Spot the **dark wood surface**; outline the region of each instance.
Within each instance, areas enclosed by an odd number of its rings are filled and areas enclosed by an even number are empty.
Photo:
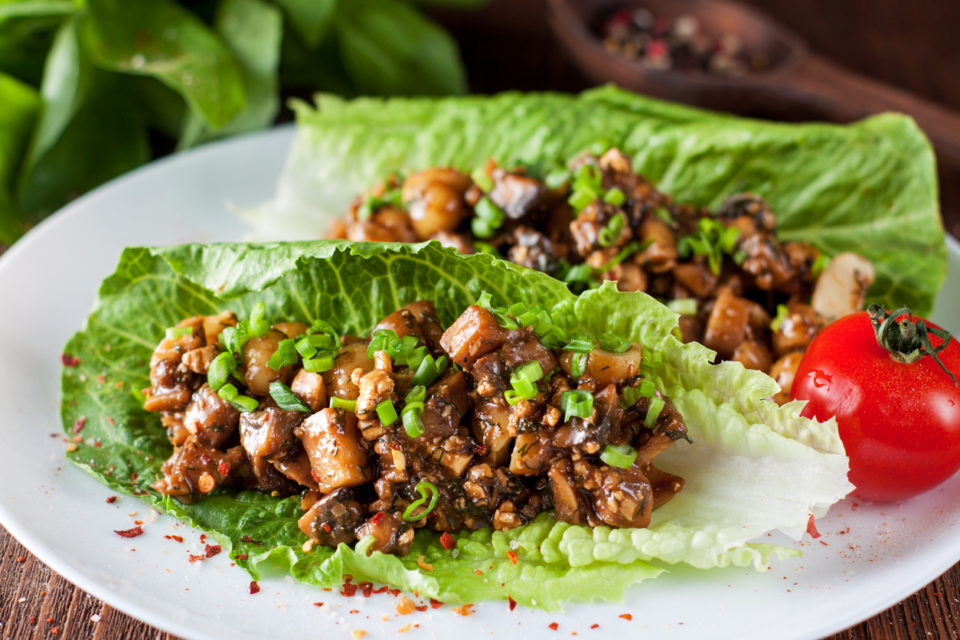
[[[960,22],[960,3],[950,0],[929,0],[907,3],[896,0],[804,0],[745,0],[787,24],[807,41],[813,51],[858,72],[897,86],[960,111],[960,84],[956,78],[960,60],[957,26]],[[162,639],[173,637],[142,623],[98,601],[50,570],[0,528],[0,639],[31,638]],[[460,41],[475,91],[492,92],[510,88],[580,90],[590,83],[560,55],[542,17],[543,0],[494,0],[489,8],[471,16],[441,15]],[[845,640],[896,640],[960,638],[960,564],[916,594],[869,620],[833,637]],[[946,227],[960,237],[960,170],[941,171],[941,188]]]

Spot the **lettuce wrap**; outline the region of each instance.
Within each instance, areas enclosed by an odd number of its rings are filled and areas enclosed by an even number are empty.
[[[347,573],[356,581],[384,582],[441,601],[460,602],[510,598],[527,606],[556,610],[568,601],[621,598],[625,589],[680,563],[703,569],[737,566],[765,569],[773,554],[796,555],[798,551],[753,541],[771,529],[800,538],[811,515],[819,517],[853,488],[846,479],[847,462],[834,420],[822,424],[801,417],[799,402],[779,407],[768,398],[779,388],[771,378],[733,362],[711,365],[713,354],[703,346],[677,340],[677,315],[644,293],[619,293],[611,283],[574,297],[560,281],[485,254],[462,256],[435,243],[404,245],[329,242],[304,243],[188,245],[169,248],[128,248],[114,273],[103,282],[96,305],[82,330],[68,342],[62,381],[64,430],[72,436],[75,424],[84,420],[83,441],[69,459],[112,489],[136,495],[153,506],[210,533],[255,579],[280,572],[318,586],[339,586]],[[366,334],[379,319],[405,304],[422,299],[434,301],[441,321],[447,325],[486,291],[496,306],[541,303],[562,328],[597,335],[609,332],[643,345],[644,371],[683,414],[692,442],[678,441],[656,459],[660,468],[686,478],[685,490],[655,513],[647,529],[592,528],[559,523],[547,512],[526,525],[504,532],[481,531],[458,533],[456,550],[444,549],[434,531],[419,530],[410,555],[365,554],[365,545],[303,548],[307,538],[298,528],[299,497],[282,498],[252,491],[218,489],[195,504],[183,504],[150,489],[171,449],[158,415],[144,410],[140,389],[149,386],[147,362],[166,329],[185,317],[230,309],[245,317],[260,300],[266,304],[268,317],[305,321],[323,318],[345,333]],[[432,571],[417,565],[421,555]]]
[[[677,201],[716,209],[725,197],[743,191],[763,196],[777,215],[778,237],[784,241],[807,241],[829,255],[851,250],[872,261],[878,274],[868,299],[890,307],[909,306],[917,313],[927,314],[946,273],[946,253],[938,206],[934,155],[927,140],[908,116],[886,113],[851,125],[785,124],[737,118],[643,97],[608,86],[577,95],[504,93],[496,96],[437,99],[342,99],[327,95],[318,96],[316,106],[295,102],[298,121],[296,139],[274,198],[257,209],[243,212],[259,240],[301,240],[322,238],[332,220],[344,214],[351,200],[394,172],[404,174],[434,166],[450,166],[470,172],[492,158],[505,167],[523,165],[539,177],[585,150],[600,152],[614,145],[633,158],[634,168]]]

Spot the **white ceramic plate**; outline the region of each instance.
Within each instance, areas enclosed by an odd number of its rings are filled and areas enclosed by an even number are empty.
[[[372,637],[391,636],[411,623],[410,634],[421,637],[474,637],[518,633],[524,637],[570,635],[605,637],[612,633],[673,638],[810,638],[832,633],[862,621],[921,588],[960,559],[960,475],[927,494],[904,504],[880,507],[844,501],[817,525],[824,536],[803,543],[803,558],[778,562],[765,574],[738,569],[703,572],[678,567],[667,576],[632,588],[624,604],[572,605],[564,615],[508,608],[505,603],[483,603],[467,618],[448,607],[398,616],[394,596],[349,597],[280,579],[262,581],[260,594],[249,594],[249,577],[223,554],[202,562],[188,563],[188,553],[202,550],[199,533],[147,509],[129,496],[107,505],[108,490],[65,461],[58,414],[61,347],[85,319],[101,279],[112,271],[124,245],[238,240],[244,232],[227,205],[248,206],[267,199],[272,193],[293,136],[289,127],[214,145],[158,162],[112,183],[75,202],[37,228],[0,259],[0,388],[5,406],[0,431],[0,522],[26,547],[69,580],[108,603],[152,625],[188,638],[241,638],[311,636],[349,637],[353,630],[369,631]],[[960,244],[950,239],[950,276],[937,302],[936,321],[958,332],[960,323]],[[134,520],[144,520],[145,536],[122,539],[112,531],[132,527]],[[182,544],[163,536],[182,535]]]

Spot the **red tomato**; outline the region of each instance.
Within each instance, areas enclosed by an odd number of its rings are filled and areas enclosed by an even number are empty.
[[[793,399],[809,400],[802,415],[823,420],[836,415],[840,434],[850,460],[849,479],[857,488],[853,495],[874,501],[894,501],[917,495],[946,480],[960,468],[960,390],[950,376],[929,355],[910,363],[898,362],[879,343],[867,311],[842,318],[828,326],[816,337],[806,352],[796,374],[791,391]],[[960,375],[960,345],[954,338],[938,356],[954,375]],[[932,347],[940,346],[942,339],[931,335]]]

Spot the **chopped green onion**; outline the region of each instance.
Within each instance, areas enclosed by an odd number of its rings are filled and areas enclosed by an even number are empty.
[[[599,342],[600,348],[613,353],[622,353],[630,348],[631,342],[626,339],[611,333],[605,333],[599,336]]]
[[[777,313],[775,318],[771,321],[770,326],[771,330],[775,332],[779,331],[783,321],[787,319],[789,312],[786,305],[781,304],[777,306]]]
[[[315,358],[303,358],[303,369],[312,373],[320,373],[332,369],[334,365],[334,357],[330,354],[323,354]]]
[[[623,191],[617,187],[613,187],[604,194],[603,201],[618,207],[624,204],[626,197]]]
[[[562,280],[569,284],[581,284],[588,288],[599,286],[598,278],[595,276],[593,268],[586,264],[571,265],[562,276]]]
[[[680,315],[695,316],[698,312],[698,307],[696,299],[692,298],[680,298],[669,301],[667,305],[671,310]]]
[[[491,191],[494,185],[492,180],[484,169],[475,169],[470,175],[473,181],[482,191],[487,192]]]
[[[595,192],[583,189],[577,189],[568,197],[568,202],[575,211],[581,211],[584,209],[595,200],[597,196]]]
[[[621,213],[617,213],[598,234],[598,244],[603,247],[609,247],[615,244],[621,235],[626,223],[626,217]]]
[[[172,340],[178,340],[186,335],[193,335],[193,327],[171,327],[166,330],[166,338]]]
[[[652,398],[646,415],[644,421],[644,425],[648,428],[652,428],[656,422],[656,421],[665,405],[665,401],[661,398]]]
[[[379,209],[385,206],[390,205],[397,207],[402,207],[402,191],[398,188],[394,188],[385,191],[381,196],[370,196],[366,197],[357,210],[357,219],[364,220],[368,218]]]
[[[399,418],[392,400],[385,400],[376,405],[376,411],[382,425],[384,426],[388,426],[394,423]]]
[[[224,351],[217,355],[211,363],[208,369],[207,379],[209,387],[214,391],[218,390],[226,384],[230,376],[237,368],[237,364],[234,356],[230,352]]]
[[[402,422],[406,433],[409,437],[414,438],[418,437],[424,433],[424,426],[420,417],[423,407],[423,403],[409,403],[404,409],[402,413]]]
[[[740,265],[745,261],[747,257],[747,253],[742,250],[738,250],[733,254],[732,258],[735,264]]]
[[[493,236],[495,231],[501,226],[506,217],[505,212],[501,209],[488,197],[482,197],[477,203],[475,207],[475,216],[471,222],[471,229],[474,235],[481,238],[489,238]]]
[[[489,292],[483,291],[477,301],[476,305],[486,309],[492,313],[497,319],[499,325],[503,328],[510,330],[514,330],[518,328],[517,322],[506,313],[492,305],[492,298]]]
[[[829,264],[831,262],[831,258],[825,254],[821,253],[814,261],[811,267],[811,272],[814,277],[818,277]]]
[[[266,317],[266,305],[263,301],[256,303],[253,309],[249,320],[250,334],[253,337],[263,337],[270,331],[270,324]]]
[[[735,248],[740,235],[740,230],[735,227],[726,227],[722,232],[719,241],[721,250],[725,253],[730,254]]]
[[[632,466],[639,453],[632,447],[628,445],[612,445],[608,444],[604,448],[600,456],[601,461],[610,466],[626,469]]]
[[[543,377],[543,371],[538,361],[530,361],[516,368],[510,376],[510,381],[514,391],[520,398],[531,399],[537,395],[538,389],[535,383]]]
[[[574,188],[585,188],[593,191],[599,193],[602,187],[602,175],[598,167],[594,164],[584,163],[578,170],[574,182]]]
[[[564,391],[561,397],[561,409],[564,413],[564,422],[569,421],[571,417],[578,417],[584,419],[588,418],[593,412],[593,397],[587,390],[572,390],[570,391]]]
[[[585,374],[588,359],[588,353],[575,353],[571,360],[571,375],[574,379],[578,379]]]
[[[368,358],[372,359],[377,351],[387,351],[390,344],[394,341],[399,340],[398,335],[394,331],[386,329],[380,329],[373,332],[367,351]]]
[[[253,398],[239,394],[238,389],[232,383],[227,383],[222,386],[218,392],[219,397],[233,406],[241,412],[251,412],[257,409],[259,405],[258,401]]]
[[[403,520],[410,522],[417,521],[427,516],[435,507],[439,496],[439,492],[436,486],[432,483],[428,481],[422,481],[417,484],[415,488],[421,497],[417,500],[411,503],[405,510],[402,515]],[[414,516],[415,511],[426,503],[425,508]]]
[[[583,353],[587,353],[591,351],[595,348],[595,344],[593,340],[582,334],[577,334],[563,347],[566,350]]]
[[[715,276],[721,273],[723,255],[733,253],[741,232],[735,227],[727,227],[712,218],[703,217],[698,222],[699,232],[681,238],[677,245],[678,254],[682,257],[689,257],[691,253],[706,256],[710,270]]]
[[[349,412],[355,412],[356,408],[356,401],[343,399],[335,396],[330,397],[330,408],[338,409],[342,409]]]
[[[675,224],[675,220],[671,213],[666,208],[660,207],[656,209],[655,214],[661,220],[669,225]]]
[[[285,366],[294,365],[300,360],[295,345],[294,339],[284,339],[279,342],[277,349],[271,356],[267,364],[267,366],[277,372]]]
[[[511,389],[504,392],[504,396],[505,400],[509,406],[516,406],[523,398],[519,393]]]
[[[289,387],[279,380],[273,380],[269,386],[269,392],[271,396],[276,402],[279,408],[290,411],[297,411],[307,413],[311,410]]]
[[[230,352],[238,356],[242,356],[242,349],[244,345],[250,338],[246,324],[241,321],[234,327],[227,327],[222,330],[219,335],[219,342]]]
[[[652,398],[656,391],[655,385],[648,379],[644,378],[641,382],[639,387],[626,387],[622,389],[622,393],[621,408],[626,409],[632,407],[642,398]]]
[[[442,356],[436,360],[431,355],[427,354],[422,360],[412,380],[413,385],[423,385],[428,386],[434,382],[443,372],[447,368],[448,360],[446,356]]]
[[[571,179],[571,175],[569,171],[562,169],[554,169],[547,173],[544,179],[544,182],[547,187],[551,189],[556,189],[568,183]]]
[[[416,385],[409,390],[404,399],[404,403],[417,403],[415,402],[423,403],[426,398],[426,387],[422,385]]]
[[[634,254],[645,250],[652,243],[651,239],[644,242],[635,241],[631,242],[625,246],[608,262],[600,267],[598,271],[602,273],[607,272],[627,258]]]
[[[474,250],[478,253],[485,253],[498,256],[500,255],[496,248],[491,244],[485,242],[479,241],[474,241],[473,244]]]

